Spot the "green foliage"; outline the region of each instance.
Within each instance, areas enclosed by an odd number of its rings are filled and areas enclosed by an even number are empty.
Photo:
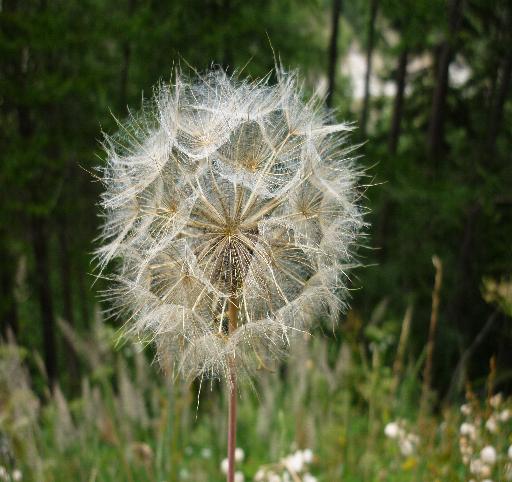
[[[453,381],[453,368],[477,339],[462,371],[482,390],[490,357],[496,355],[499,386],[510,390],[511,339],[510,304],[502,295],[512,272],[511,147],[512,108],[510,86],[511,5],[507,0],[471,0],[463,2],[459,27],[450,34],[449,6],[458,2],[380,0],[377,20],[374,70],[377,79],[396,85],[399,55],[407,48],[409,57],[397,152],[388,148],[395,98],[378,92],[372,92],[367,140],[360,152],[368,168],[368,182],[376,185],[363,190],[370,208],[368,249],[361,249],[362,268],[354,282],[352,312],[339,333],[325,326],[322,335],[329,339],[321,369],[334,369],[347,339],[356,361],[340,387],[322,373],[308,372],[312,381],[306,399],[319,419],[327,413],[334,425],[313,438],[327,465],[324,477],[356,479],[381,470],[388,476],[386,459],[394,453],[382,438],[382,424],[396,416],[413,421],[431,309],[433,271],[430,258],[436,253],[443,260],[444,272],[434,359],[434,386],[441,399]],[[5,0],[0,3],[0,203],[0,326],[4,339],[12,328],[24,353],[43,352],[45,320],[53,320],[59,379],[66,399],[78,399],[69,406],[72,419],[80,423],[86,397],[79,388],[82,374],[90,379],[115,430],[120,428],[115,409],[119,370],[114,359],[91,366],[83,357],[75,357],[56,320],[66,317],[80,335],[92,332],[96,293],[102,289],[102,281],[90,276],[92,243],[97,233],[98,184],[92,168],[103,161],[97,157],[101,130],[113,132],[114,117],[125,118],[128,106],[137,107],[159,80],[171,77],[174,66],[204,70],[213,64],[255,77],[267,74],[280,59],[286,67],[299,68],[309,90],[324,85],[332,1],[323,0],[219,0],[158,2],[154,0],[125,0],[115,3],[102,0]],[[47,447],[33,463],[50,474],[66,469],[64,480],[125,480],[127,446],[105,441],[94,421],[62,454],[53,443],[57,401],[51,400],[36,422],[29,416],[28,451]],[[152,474],[167,475],[171,463],[187,459],[184,449],[189,442],[198,450],[210,442],[218,461],[220,425],[197,423],[189,438],[184,428],[177,440],[174,410],[188,410],[190,393],[168,396],[155,382],[143,394],[152,411],[150,426],[129,425],[134,442],[146,440],[153,452]],[[347,55],[356,44],[363,53],[367,42],[369,1],[343,2],[340,25],[337,89],[334,96],[335,115],[346,120],[359,119],[362,100],[354,98],[355,80],[340,72]],[[250,449],[249,469],[289,452],[296,414],[286,409],[291,402],[284,388],[271,419],[281,440],[270,454],[267,440],[251,430],[258,417],[256,398],[247,393],[240,438]],[[439,54],[445,41],[451,46],[451,69],[465,72],[465,81],[447,83],[441,152],[429,158],[426,143],[434,92],[439,84]],[[415,306],[409,342],[407,374],[393,395],[392,346],[396,345],[403,308]],[[449,458],[450,438],[437,452],[427,453],[416,468],[450,465],[450,475],[439,475],[439,480],[456,480],[462,466]],[[39,357],[26,358],[33,389],[24,401],[35,404],[49,396]],[[374,317],[374,307],[385,298],[387,305],[385,318]],[[145,480],[145,463],[134,468],[133,480]],[[48,262],[42,263],[34,240],[43,241]],[[348,442],[373,438],[376,444],[369,449]],[[496,311],[496,318],[481,341],[478,336]],[[41,287],[49,287],[50,306],[42,300]],[[218,424],[224,419],[219,405],[215,410]],[[101,464],[102,478],[95,474],[95,463]],[[112,457],[121,462],[105,468]],[[169,454],[169,444],[182,447]]]
[[[424,480],[461,481],[469,478],[469,460],[464,458],[465,448],[470,443],[474,460],[485,446],[490,445],[499,453],[498,463],[489,465],[497,480],[504,480],[511,427],[512,401],[496,396],[482,402],[470,391],[465,407],[451,406],[436,414],[418,411],[420,390],[417,369],[422,361],[410,358],[412,352],[406,342],[402,370],[397,369],[400,322],[389,320],[387,310],[381,306],[382,319],[374,318],[359,341],[337,332],[341,342],[337,350],[323,337],[307,337],[296,346],[284,372],[262,372],[254,385],[241,387],[237,445],[245,451],[245,458],[237,466],[250,481],[262,466],[278,471],[287,455],[299,449],[312,449],[314,457],[307,470],[320,482],[347,481],[403,481]],[[0,465],[11,473],[21,469],[24,481],[96,480],[107,481],[223,481],[220,467],[225,454],[226,396],[217,384],[189,387],[155,371],[138,346],[116,346],[116,334],[100,318],[87,338],[81,337],[67,325],[63,325],[64,332],[81,359],[90,369],[82,380],[80,393],[73,398],[66,398],[57,386],[40,404],[23,363],[34,356],[14,344],[4,344],[0,353],[0,433],[3,438]],[[462,422],[474,425],[475,435],[463,435],[472,428],[462,428]],[[361,321],[353,314],[352,327]]]

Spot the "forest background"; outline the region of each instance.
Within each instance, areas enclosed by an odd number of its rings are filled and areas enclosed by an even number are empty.
[[[461,398],[468,380],[476,390],[485,390],[490,359],[496,388],[509,392],[512,385],[512,325],[510,321],[510,278],[512,271],[512,103],[510,94],[512,71],[512,4],[505,0],[252,0],[175,0],[167,3],[154,0],[3,0],[0,4],[0,323],[3,340],[14,337],[27,353],[23,362],[32,376],[33,390],[42,397],[48,385],[58,384],[69,398],[77,395],[88,368],[62,330],[62,320],[86,340],[92,330],[102,281],[93,282],[91,259],[100,221],[97,207],[101,186],[90,173],[102,162],[101,131],[112,133],[130,109],[136,110],[160,80],[168,80],[176,66],[204,71],[211,66],[257,78],[271,72],[277,57],[287,69],[299,70],[308,92],[320,91],[338,119],[357,123],[353,141],[362,143],[360,160],[367,168],[368,235],[358,257],[362,267],[353,273],[351,309],[335,333],[328,325],[320,328],[334,351],[348,339],[365,350],[399,335],[405,310],[409,308],[412,319],[406,357],[422,360],[426,353],[430,329],[434,352],[428,382],[435,391],[433,409]],[[437,292],[436,327],[432,328],[432,289],[436,271],[431,259],[435,254],[442,264],[442,283]],[[41,354],[45,369],[41,373],[37,353]],[[121,325],[116,320],[107,322],[116,329]]]

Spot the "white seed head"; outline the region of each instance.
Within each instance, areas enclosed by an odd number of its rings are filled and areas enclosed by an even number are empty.
[[[496,450],[493,446],[487,445],[489,446],[486,446],[481,450],[480,457],[483,462],[487,464],[492,465],[496,462],[497,456]]]
[[[471,405],[467,403],[465,404],[463,404],[460,408],[462,414],[466,416],[470,415],[472,410],[471,409]]]
[[[244,460],[245,454],[243,449],[238,447],[236,448],[235,449],[235,461],[240,462],[241,462]]]
[[[494,415],[491,415],[487,420],[485,424],[486,429],[491,433],[495,434],[498,430],[498,426],[496,418]]]
[[[477,459],[472,459],[470,463],[470,472],[475,475],[481,475],[484,465],[480,459],[476,458]]]
[[[398,437],[401,430],[398,423],[396,422],[389,422],[385,427],[384,431],[385,435],[389,438],[394,439]]]
[[[312,463],[313,459],[313,451],[310,449],[308,448],[302,451],[304,462],[308,464]]]
[[[12,480],[18,482],[16,481],[21,481],[23,477],[21,470],[17,469],[16,469],[12,472],[11,476]]]
[[[460,427],[460,434],[463,435],[467,436],[471,439],[475,441],[477,432],[476,427],[472,424],[468,422],[463,422]]]
[[[499,415],[499,420],[502,422],[506,422],[510,419],[512,414],[510,410],[511,409],[505,409],[501,411]]]
[[[284,465],[286,468],[294,473],[298,473],[302,471],[304,467],[304,460],[303,455],[301,451],[298,451],[286,457],[284,461]]]
[[[500,406],[503,401],[503,394],[501,393],[497,393],[489,399],[489,404],[494,408],[496,408]]]
[[[345,305],[347,272],[353,265],[353,251],[363,224],[357,181],[362,172],[355,167],[354,147],[347,142],[347,124],[329,124],[330,116],[316,97],[305,104],[295,77],[278,71],[278,83],[243,81],[219,71],[189,81],[178,73],[172,85],[159,85],[152,101],[145,103],[141,113],[120,124],[119,133],[105,138],[106,166],[100,170],[105,188],[101,201],[104,223],[97,257],[100,271],[110,262],[115,268],[111,287],[104,296],[113,304],[112,312],[124,317],[126,332],[156,342],[159,361],[163,366],[189,378],[228,376],[228,358],[236,360],[236,368],[244,373],[284,354],[292,334],[306,330],[312,321],[322,316],[335,320]],[[233,303],[238,309],[237,329],[228,329],[228,307]]]
[[[407,439],[400,440],[399,445],[401,453],[405,456],[409,456],[413,454],[415,449],[414,445],[411,440]]]

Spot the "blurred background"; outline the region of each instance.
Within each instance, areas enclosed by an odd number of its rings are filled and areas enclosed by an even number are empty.
[[[166,386],[156,367],[146,367],[152,356],[114,343],[119,322],[102,320],[96,293],[103,288],[101,280],[93,285],[91,255],[100,222],[97,204],[101,187],[91,173],[102,162],[101,131],[112,133],[130,109],[137,110],[158,81],[170,79],[174,67],[222,68],[253,77],[265,76],[274,66],[274,54],[287,69],[298,69],[308,92],[319,91],[338,119],[358,123],[352,140],[360,143],[361,162],[367,167],[368,236],[358,254],[362,267],[353,273],[351,310],[335,330],[320,321],[317,335],[297,350],[307,350],[309,382],[316,387],[315,369],[324,378],[310,408],[303,399],[305,382],[294,382],[296,369],[285,365],[259,382],[268,396],[249,394],[241,410],[241,440],[248,443],[264,399],[270,398],[274,434],[279,439],[271,451],[260,441],[245,473],[249,481],[262,459],[279,459],[291,446],[317,448],[319,434],[286,420],[286,396],[263,388],[278,378],[296,404],[292,412],[331,413],[340,430],[321,439],[331,448],[317,472],[319,480],[348,480],[351,469],[356,480],[410,480],[383,474],[371,437],[396,411],[416,420],[419,400],[430,418],[439,416],[470,393],[489,398],[494,391],[510,392],[512,385],[512,98],[512,2],[505,0],[176,0],[165,2],[151,0],[0,0],[0,325],[3,342],[0,352],[0,465],[23,473],[27,480],[66,480],[222,480],[217,461],[224,451],[215,426],[196,421],[215,412],[222,425],[223,394],[218,390]],[[363,420],[354,430],[366,441],[351,448],[346,424],[351,409]],[[213,467],[207,476],[186,463],[195,454]],[[95,447],[80,462],[57,454],[78,453],[88,444]],[[438,480],[464,480],[462,458],[452,474]],[[123,463],[101,465],[118,449]],[[134,425],[118,433],[120,413],[123,421],[134,417]],[[397,406],[397,388],[401,386],[404,406]],[[186,472],[180,475],[175,469],[177,459]],[[94,414],[106,413],[100,427]],[[196,398],[202,402],[196,414]]]

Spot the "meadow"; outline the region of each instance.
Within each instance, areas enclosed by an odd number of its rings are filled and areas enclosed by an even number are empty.
[[[412,357],[408,348],[410,327],[415,321],[410,307],[402,320],[389,318],[385,305],[379,305],[370,320],[364,320],[351,311],[341,325],[326,333],[307,334],[293,349],[286,364],[263,368],[253,383],[244,383],[240,389],[237,481],[273,482],[382,481],[503,481],[512,479],[512,399],[495,392],[495,368],[491,359],[487,379],[466,387],[466,397],[457,403],[443,404],[430,389],[426,393],[420,375],[425,366],[426,348],[419,358]],[[158,369],[141,345],[121,343],[117,331],[104,322],[98,309],[89,336],[82,337],[63,321],[60,329],[87,368],[74,397],[66,397],[60,388],[39,397],[25,365],[31,357],[45,377],[44,366],[39,356],[23,349],[13,341],[2,345],[0,353],[0,408],[1,458],[0,481],[180,481],[224,481],[226,441],[226,393],[218,382],[185,384]],[[510,297],[510,287],[505,288],[504,295]]]

